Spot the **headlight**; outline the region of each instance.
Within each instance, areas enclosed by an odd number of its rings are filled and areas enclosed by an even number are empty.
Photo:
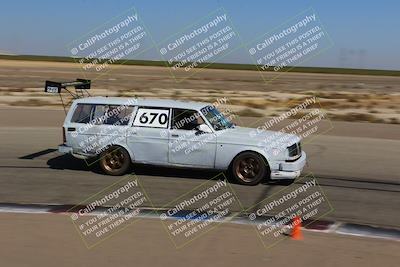
[[[292,145],[287,148],[289,153],[289,157],[295,157],[301,155],[301,145],[299,141],[298,143],[296,143]]]

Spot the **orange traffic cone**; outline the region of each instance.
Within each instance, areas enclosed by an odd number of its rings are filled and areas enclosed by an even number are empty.
[[[302,221],[300,217],[298,216],[297,216],[293,218],[293,222],[292,224],[293,226],[291,235],[292,239],[297,240],[302,240],[303,238],[303,236],[301,232],[301,223]]]

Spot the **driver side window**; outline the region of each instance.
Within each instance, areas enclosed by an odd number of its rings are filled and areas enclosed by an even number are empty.
[[[174,107],[173,112],[172,123],[171,128],[173,129],[186,130],[196,130],[196,129],[199,125],[204,124],[204,121],[199,112],[195,111],[196,110],[180,109],[175,109]]]

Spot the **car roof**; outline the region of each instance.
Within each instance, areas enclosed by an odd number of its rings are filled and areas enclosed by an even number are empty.
[[[95,97],[91,97],[81,98],[74,101],[77,103],[98,104],[121,105],[134,105],[141,106],[164,107],[175,108],[196,109],[200,109],[206,106],[210,106],[210,103],[200,102],[182,100],[160,99],[146,98],[112,97],[108,97],[99,96]]]

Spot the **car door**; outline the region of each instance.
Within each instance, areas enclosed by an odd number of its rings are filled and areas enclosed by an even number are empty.
[[[127,130],[130,128],[129,123],[131,119],[134,107],[126,105],[106,105],[105,109],[101,118],[101,126],[97,134],[97,141],[99,146],[98,153],[105,151],[112,145],[122,145],[123,147],[126,145],[127,135]]]
[[[205,123],[204,117],[198,112],[194,110],[173,108],[172,112],[171,125],[169,132],[169,146],[168,159],[170,164],[175,165],[188,165],[200,167],[214,168],[215,164],[216,146],[216,134],[210,130],[210,132],[205,132],[199,131],[199,125]]]
[[[170,117],[170,108],[156,107],[145,107],[138,107],[134,118],[132,126],[127,132],[127,142],[129,149],[134,153],[134,161],[153,164],[168,164],[168,129]]]

